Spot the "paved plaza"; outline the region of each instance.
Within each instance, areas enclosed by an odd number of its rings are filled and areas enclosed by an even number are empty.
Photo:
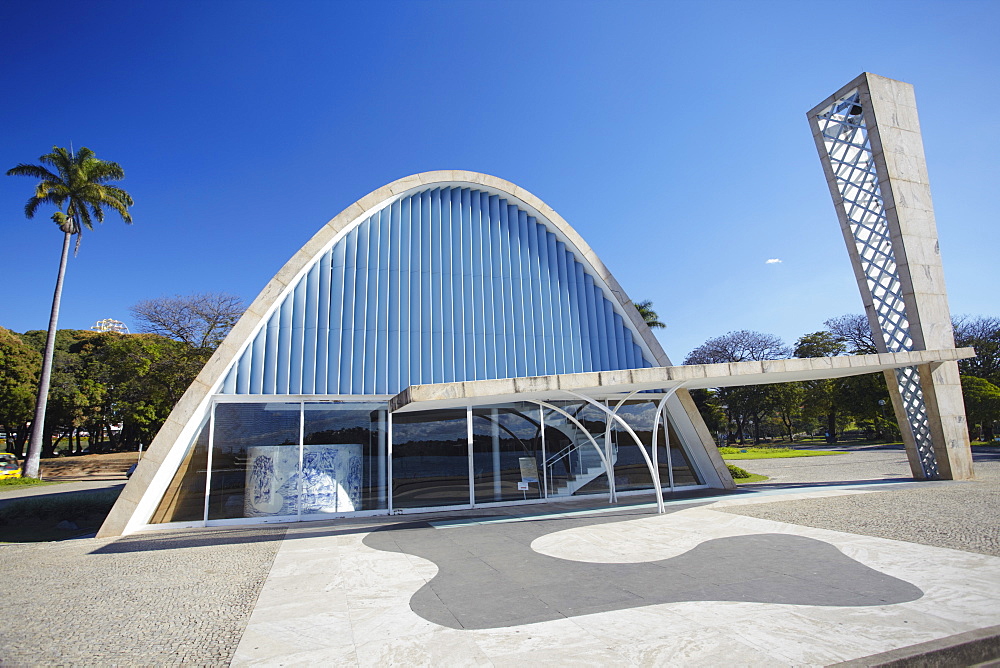
[[[9,583],[2,608],[8,621],[1,645],[3,665],[483,665],[547,664],[600,665],[827,665],[1000,625],[1000,529],[995,513],[1000,486],[1000,460],[992,453],[977,453],[977,481],[907,483],[904,452],[875,449],[840,456],[746,462],[750,469],[771,475],[773,481],[723,496],[672,499],[661,516],[647,499],[630,496],[614,509],[593,498],[568,503],[266,527],[151,532],[120,538],[0,546],[0,559]]]

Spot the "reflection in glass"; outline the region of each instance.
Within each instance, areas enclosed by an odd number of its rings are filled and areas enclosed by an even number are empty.
[[[205,489],[209,441],[209,420],[207,416],[197,432],[180,465],[151,519],[150,523],[203,521],[204,517]]]
[[[680,444],[681,442],[675,430],[674,424],[668,420],[673,474],[675,486],[695,485],[704,484],[691,464],[684,450]],[[666,486],[666,479],[661,472],[661,481]],[[660,458],[663,462],[664,455],[661,444]],[[660,443],[663,444],[663,435],[661,426]]]
[[[616,491],[653,490],[653,482],[646,461],[632,437],[625,428],[615,421],[612,432],[616,453],[615,473]],[[652,430],[659,397],[650,399],[631,401],[619,408],[618,413],[634,431],[652,460]],[[697,479],[684,454],[677,434],[671,424],[669,435],[671,449],[670,458],[673,468],[675,486],[699,484]],[[663,420],[661,418],[657,457],[661,488],[669,488],[670,472],[666,450]]]
[[[304,438],[302,488],[301,492],[302,514],[342,513],[363,510],[387,509],[387,501],[385,480],[387,471],[386,408],[385,403],[335,402],[304,404]]]
[[[647,462],[631,434],[617,421],[612,422],[612,436],[617,457],[615,464],[615,483],[617,492],[641,490],[652,490],[654,486]],[[652,432],[657,404],[655,400],[628,402],[618,409],[617,414],[627,422],[641,442],[646,453],[652,460]],[[658,443],[658,466],[662,487],[669,487],[669,472],[662,431]],[[610,407],[614,410],[614,402]]]
[[[597,448],[605,449],[605,415],[597,408],[585,402],[552,402],[559,408],[572,416],[579,425],[562,414],[550,409],[544,409],[545,441],[546,459],[545,464],[549,497],[607,493],[608,487],[606,470],[600,453]]]
[[[514,500],[538,499],[543,497],[542,454],[539,406],[532,404],[517,403],[473,409],[473,465],[476,504]]]
[[[273,403],[216,404],[211,484],[209,498],[209,519],[297,515],[300,403]]]
[[[466,505],[470,503],[469,490],[468,443],[466,410],[436,410],[425,412],[399,413],[393,414],[392,437],[392,484],[393,506],[399,508],[415,508],[448,505]]]

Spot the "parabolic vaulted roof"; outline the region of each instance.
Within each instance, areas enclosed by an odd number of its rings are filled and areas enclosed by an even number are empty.
[[[523,188],[489,175],[465,171],[437,171],[402,178],[359,199],[320,229],[267,284],[170,414],[103,527],[101,535],[113,535],[145,525],[217,395],[393,395],[413,385],[605,371],[663,366],[671,363],[620,286],[593,251],[559,214]],[[684,441],[712,443],[688,395],[679,393],[671,412]]]

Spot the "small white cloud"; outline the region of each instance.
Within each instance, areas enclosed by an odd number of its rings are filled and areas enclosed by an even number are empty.
[[[773,264],[782,263],[782,260],[777,258],[772,258],[767,260],[766,260],[765,264]]]

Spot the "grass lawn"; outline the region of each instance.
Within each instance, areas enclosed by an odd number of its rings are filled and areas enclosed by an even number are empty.
[[[741,484],[760,482],[768,480],[770,478],[767,476],[750,473],[749,478],[734,478],[734,483],[738,485]]]
[[[34,478],[24,478],[19,477],[15,478],[9,478],[0,480],[0,492],[9,489],[14,489],[32,486],[59,484],[58,482],[45,481]]]
[[[806,450],[778,447],[757,447],[749,446],[744,448],[730,447],[718,448],[724,460],[786,458],[834,455],[845,454],[841,452],[814,450]]]

